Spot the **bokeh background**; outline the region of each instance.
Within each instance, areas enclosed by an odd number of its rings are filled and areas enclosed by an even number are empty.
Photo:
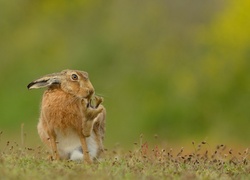
[[[36,129],[39,113],[39,106],[43,90],[28,91],[26,87],[29,82],[43,75],[65,69],[78,69],[87,71],[94,86],[97,94],[104,97],[107,110],[107,123],[106,146],[110,147],[117,143],[127,146],[132,145],[143,133],[148,141],[155,141],[154,134],[158,135],[157,141],[170,142],[191,142],[191,140],[205,140],[216,143],[227,142],[238,144],[249,145],[250,139],[250,35],[250,0],[237,1],[233,0],[211,0],[207,1],[193,0],[130,0],[126,1],[118,0],[95,1],[79,0],[45,0],[41,1],[27,0],[0,0],[0,129],[3,133],[0,139],[13,139],[18,142],[21,135],[21,124],[24,124],[25,137],[29,143],[40,144]]]

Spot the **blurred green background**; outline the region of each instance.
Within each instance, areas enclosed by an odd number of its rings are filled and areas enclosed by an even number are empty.
[[[45,0],[41,1],[27,0],[0,0],[0,114],[0,131],[3,131],[2,137],[12,138],[19,142],[21,125],[23,122],[27,141],[40,143],[36,129],[39,113],[39,107],[43,90],[28,91],[26,87],[29,82],[43,75],[65,69],[78,69],[87,71],[97,93],[105,98],[105,106],[107,110],[107,121],[106,146],[111,146],[117,143],[128,146],[138,139],[142,132],[150,142],[154,140],[153,135],[158,134],[160,141],[173,142],[189,141],[195,139],[204,139],[215,142],[231,142],[237,144],[250,144],[250,70],[250,1],[218,0],[201,1],[197,0],[146,0],[142,1],[132,0],[125,1],[119,0],[94,1],[80,0]]]

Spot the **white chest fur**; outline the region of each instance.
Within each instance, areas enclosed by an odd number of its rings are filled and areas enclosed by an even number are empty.
[[[56,131],[57,143],[57,145],[60,156],[61,157],[65,159],[78,160],[82,160],[83,158],[83,154],[79,137],[76,132],[70,129],[68,129],[65,134],[59,131]],[[96,138],[94,133],[92,132],[90,137],[86,138],[88,149],[90,156],[92,160],[97,156],[98,148],[97,142],[95,140]]]

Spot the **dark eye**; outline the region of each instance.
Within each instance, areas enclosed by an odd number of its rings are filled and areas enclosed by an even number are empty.
[[[78,76],[76,74],[72,74],[71,76],[72,80],[78,80]]]

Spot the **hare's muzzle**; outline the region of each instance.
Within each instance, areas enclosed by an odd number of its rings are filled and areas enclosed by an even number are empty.
[[[94,93],[94,89],[89,89],[89,93],[88,97],[90,97],[91,98]]]

